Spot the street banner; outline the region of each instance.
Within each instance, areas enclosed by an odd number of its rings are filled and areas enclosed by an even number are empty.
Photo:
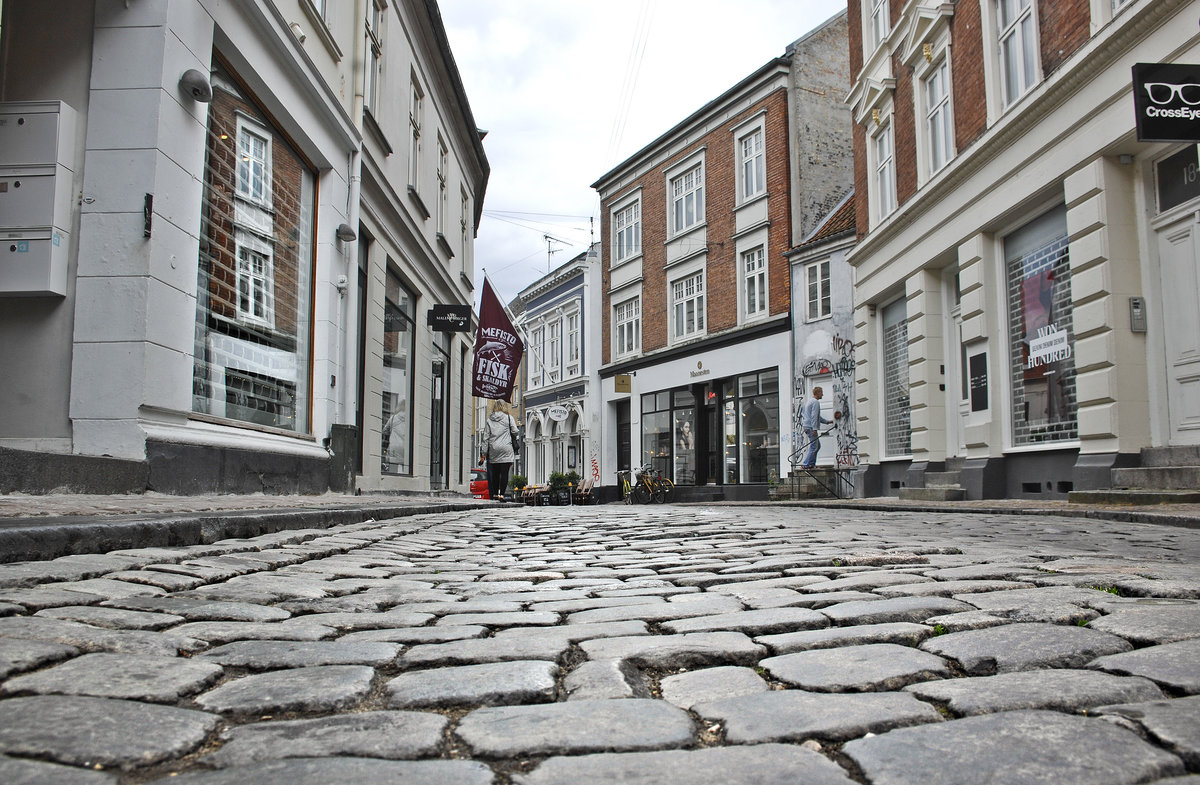
[[[1200,65],[1172,63],[1138,63],[1133,66],[1133,84],[1137,137],[1140,142],[1200,142]]]
[[[485,276],[481,296],[480,315],[474,352],[473,394],[479,398],[504,400],[510,402],[517,371],[522,358],[524,347],[502,305]]]

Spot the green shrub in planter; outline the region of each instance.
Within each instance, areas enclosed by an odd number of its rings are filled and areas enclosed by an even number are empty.
[[[565,473],[567,481],[573,489],[578,489],[580,484],[581,479],[579,474],[576,470],[572,470]]]
[[[528,485],[527,477],[522,475],[512,475],[510,478],[510,488],[515,490],[522,489]]]

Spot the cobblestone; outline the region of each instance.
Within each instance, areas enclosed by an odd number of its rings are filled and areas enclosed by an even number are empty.
[[[1033,780],[1048,782],[1145,782],[1175,778],[1197,768],[1200,682],[1200,531],[1054,515],[702,505],[643,508],[536,508],[475,504],[459,509],[317,529],[298,529],[192,546],[140,548],[0,565],[0,782],[212,785],[403,782],[535,785],[618,781],[643,785],[789,782],[938,785],[979,767],[1006,772],[1027,764]]]

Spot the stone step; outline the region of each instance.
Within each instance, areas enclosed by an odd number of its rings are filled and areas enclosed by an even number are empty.
[[[966,490],[962,488],[944,487],[927,487],[925,488],[901,488],[899,492],[899,498],[903,500],[926,501],[961,501],[967,499]]]
[[[1187,490],[1200,489],[1200,465],[1187,466],[1135,468],[1112,469],[1111,481],[1114,488],[1129,488],[1159,490]]]
[[[960,471],[948,471],[944,472],[924,472],[924,482],[926,488],[936,487],[943,488],[945,487],[954,488],[960,487],[959,483],[960,475]]]
[[[1200,466],[1200,444],[1190,446],[1182,446],[1147,448],[1141,449],[1141,464],[1143,468],[1162,467],[1193,467]]]
[[[1151,505],[1174,504],[1200,504],[1200,490],[1175,490],[1107,489],[1106,490],[1072,491],[1067,495],[1070,503],[1087,504]]]

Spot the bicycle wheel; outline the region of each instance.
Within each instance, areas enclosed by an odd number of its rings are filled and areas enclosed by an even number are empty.
[[[633,487],[631,491],[631,497],[633,501],[639,504],[645,504],[652,501],[652,494],[646,480],[642,478]]]
[[[631,489],[628,479],[622,476],[620,482],[620,486],[623,502],[626,504],[633,504],[634,501],[632,496]]]
[[[660,503],[669,503],[673,500],[675,493],[675,487],[672,480],[666,477],[660,477],[657,482],[656,493],[656,501]]]

